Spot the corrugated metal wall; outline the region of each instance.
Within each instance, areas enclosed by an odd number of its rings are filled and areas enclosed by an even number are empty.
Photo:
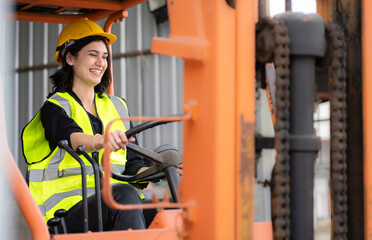
[[[156,55],[145,52],[151,48],[151,39],[155,36],[167,37],[169,33],[169,23],[165,22],[157,26],[153,16],[148,12],[147,2],[128,10],[129,16],[122,23],[114,24],[111,32],[118,37],[118,41],[113,44],[113,62],[115,95],[125,98],[128,103],[129,111],[132,116],[162,116],[180,113],[182,108],[183,66],[183,61],[177,58]],[[63,27],[62,25],[41,23],[23,22],[15,22],[15,66],[17,70],[14,77],[15,89],[15,101],[18,111],[14,115],[14,121],[16,126],[13,131],[17,137],[13,139],[15,147],[14,154],[19,163],[21,170],[25,173],[26,169],[20,143],[21,130],[32,118],[42,105],[51,89],[49,77],[57,68],[53,66],[55,49],[58,36]],[[170,143],[182,150],[181,123],[173,123],[149,130],[137,136],[140,145],[153,149],[161,144]],[[145,53],[134,56],[124,56],[129,52],[137,51],[144,51]],[[40,67],[49,64],[53,67]],[[104,20],[98,23],[103,26]],[[140,124],[134,121],[134,125]],[[33,67],[32,71],[29,67]]]

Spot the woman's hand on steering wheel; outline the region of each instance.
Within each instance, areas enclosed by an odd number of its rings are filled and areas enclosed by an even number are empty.
[[[130,138],[128,139],[123,131],[119,129],[116,130],[111,132],[110,133],[110,138],[108,143],[111,147],[112,151],[117,151],[121,149],[125,150],[128,143],[129,142],[134,142],[136,138],[132,137],[128,137]],[[98,134],[97,134],[93,137],[92,142],[92,146],[94,150],[96,150],[104,148],[104,135]]]
[[[176,171],[177,169],[178,176],[182,177],[183,175],[183,163],[181,163],[181,164],[177,166]]]
[[[132,137],[131,137],[128,139],[125,134],[122,130],[119,129],[111,132],[110,133],[110,139],[108,144],[111,146],[112,150],[113,151],[117,151],[121,149],[125,150],[128,143],[129,142],[134,142],[136,138]]]

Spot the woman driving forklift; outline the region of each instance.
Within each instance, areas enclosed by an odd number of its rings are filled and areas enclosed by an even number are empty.
[[[104,32],[100,26],[86,18],[71,23],[65,27],[59,36],[54,60],[61,66],[50,78],[53,85],[52,92],[38,113],[24,129],[22,135],[23,150],[28,166],[28,180],[30,190],[46,221],[53,218],[55,212],[60,209],[68,210],[68,214],[65,218],[66,227],[69,233],[83,232],[84,219],[83,214],[83,203],[81,193],[82,186],[80,165],[72,156],[59,147],[58,143],[62,140],[67,140],[70,147],[75,150],[79,146],[83,145],[91,157],[101,165],[104,144],[103,131],[111,120],[129,116],[126,102],[121,98],[109,95],[106,91],[110,84],[111,74],[110,53],[108,46],[115,42],[117,38],[112,34]],[[127,138],[124,132],[132,126],[130,122],[116,121],[111,129],[109,145],[114,149],[110,157],[112,168],[114,173],[133,175],[148,167],[145,160],[132,153],[127,153],[125,145],[129,142],[137,143],[134,137]],[[146,225],[142,210],[135,210],[123,211],[112,209],[103,204],[102,209],[103,230],[144,229]],[[137,189],[130,185],[111,179],[113,186],[113,197],[119,204],[141,204],[141,196]],[[95,220],[97,216],[94,188],[94,180],[93,171],[87,160],[87,184],[89,215],[89,231],[97,231],[98,227]]]

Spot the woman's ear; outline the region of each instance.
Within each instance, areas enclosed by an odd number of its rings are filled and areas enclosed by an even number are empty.
[[[66,56],[66,60],[67,64],[71,66],[71,68],[74,64],[74,56],[69,52],[67,52]]]

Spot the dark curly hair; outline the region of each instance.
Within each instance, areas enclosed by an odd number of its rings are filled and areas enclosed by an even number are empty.
[[[101,41],[105,44],[108,54],[110,53],[106,42],[106,38],[101,36],[90,36],[75,41],[75,43],[68,47],[64,52],[62,58],[63,65],[52,75],[50,77],[52,85],[53,83],[52,92],[48,96],[48,98],[56,92],[66,92],[72,89],[73,81],[73,69],[66,61],[66,56],[68,52],[76,57],[79,51],[85,46],[92,42],[97,41]],[[102,94],[106,92],[106,89],[110,86],[111,80],[111,61],[110,54],[107,57],[107,68],[102,78],[100,83],[94,87],[95,92],[99,93],[98,97],[102,97]]]

